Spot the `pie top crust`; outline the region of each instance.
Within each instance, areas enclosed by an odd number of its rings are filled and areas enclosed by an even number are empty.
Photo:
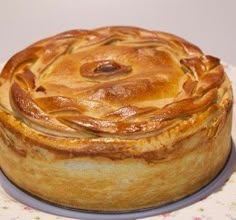
[[[224,112],[228,112],[232,104],[232,96],[230,84],[223,67],[218,58],[206,55],[196,46],[174,35],[131,27],[106,27],[92,30],[72,30],[37,42],[12,57],[3,68],[0,78],[0,105],[5,114],[2,118],[6,126],[17,134],[21,132],[25,134],[29,140],[53,151],[60,152],[63,157],[81,155],[101,155],[114,159],[132,157],[141,157],[147,160],[152,160],[166,157],[171,149],[160,147],[167,146],[169,142],[178,141],[201,129],[217,123],[217,118]],[[217,125],[214,131],[209,132],[209,136],[217,134]]]

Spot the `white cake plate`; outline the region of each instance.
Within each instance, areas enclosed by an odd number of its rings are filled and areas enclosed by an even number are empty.
[[[92,220],[122,220],[143,218],[158,215],[169,212],[188,206],[205,198],[209,195],[217,190],[224,185],[224,183],[228,180],[232,173],[236,164],[236,150],[234,144],[232,140],[232,145],[230,154],[228,159],[224,167],[220,173],[207,185],[200,190],[194,193],[189,196],[174,202],[161,206],[127,212],[104,212],[90,211],[57,206],[49,203],[33,196],[23,191],[11,182],[4,174],[0,169],[0,183],[7,193],[14,198],[24,204],[41,211],[61,216],[72,218]]]

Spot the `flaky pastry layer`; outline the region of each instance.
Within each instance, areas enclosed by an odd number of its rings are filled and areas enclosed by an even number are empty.
[[[230,150],[230,137],[232,118],[232,92],[230,83],[218,58],[205,54],[196,46],[176,36],[167,33],[152,31],[131,27],[107,27],[93,30],[72,30],[37,42],[13,56],[4,66],[0,78],[0,167],[13,182],[30,193],[53,203],[81,209],[107,211],[118,211],[132,210],[165,204],[190,194],[208,183],[222,169]]]

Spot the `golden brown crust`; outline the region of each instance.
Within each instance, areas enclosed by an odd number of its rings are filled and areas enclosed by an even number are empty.
[[[54,202],[74,207],[99,210],[128,210],[167,202],[188,194],[210,181],[222,167],[229,151],[230,141],[232,94],[230,83],[218,58],[204,54],[198,47],[176,36],[167,33],[152,31],[131,27],[106,27],[93,30],[73,30],[39,41],[13,56],[3,68],[0,78],[0,128],[1,132],[0,165],[9,177],[27,191]],[[81,178],[80,184],[84,184],[82,174],[78,170],[74,173],[68,173],[62,163],[72,163],[76,167],[99,166],[99,163],[110,165],[115,173],[121,172],[119,181],[123,181],[124,165],[132,171],[136,165],[142,167],[139,178],[141,182],[135,187],[140,190],[144,190],[141,181],[145,186],[147,176],[141,173],[148,173],[152,179],[160,172],[170,182],[174,178],[163,173],[165,169],[172,169],[171,173],[178,172],[175,164],[190,166],[186,158],[202,157],[202,163],[209,163],[209,172],[205,176],[203,167],[198,169],[203,177],[193,176],[196,180],[192,188],[184,184],[181,190],[181,180],[177,188],[183,193],[163,194],[163,198],[148,200],[151,194],[143,195],[148,201],[134,203],[135,193],[125,203],[120,196],[109,205],[102,202],[105,198],[100,194],[95,195],[98,202],[90,205],[90,201],[75,201],[73,195],[59,199],[54,193],[41,188],[37,191],[32,184],[18,178],[24,173],[30,180],[36,174],[47,182],[44,171],[35,167],[39,165],[50,172],[62,172],[59,179],[51,180],[52,187],[58,180],[66,182],[58,190],[64,189],[68,177],[74,182]],[[17,161],[23,164],[15,171],[10,170]],[[92,170],[90,177],[94,181],[101,181]],[[108,187],[115,191],[114,184],[107,182],[107,190],[105,194],[109,193]],[[82,191],[74,190],[76,196],[85,198]],[[192,177],[191,170],[183,172],[187,179]],[[94,185],[89,183],[84,193],[90,192]],[[152,187],[158,189],[158,180]],[[210,151],[217,158],[209,157]],[[154,197],[162,192],[154,192]],[[125,188],[127,196],[130,189]],[[208,146],[204,151],[203,144]],[[122,208],[117,204],[125,204]],[[46,197],[51,193],[52,198]],[[159,170],[160,163],[163,170]],[[9,159],[11,153],[13,159]],[[150,167],[154,169],[152,174]]]
[[[16,55],[7,63],[2,72],[2,89],[10,89],[10,102],[2,100],[2,104],[9,111],[13,111],[27,123],[32,125],[40,131],[50,134],[60,133],[61,136],[70,136],[82,138],[87,137],[102,137],[110,135],[125,136],[122,138],[139,138],[141,134],[147,136],[154,131],[164,127],[159,123],[172,119],[181,120],[181,116],[191,115],[203,110],[214,102],[217,96],[215,89],[224,81],[224,71],[217,58],[203,55],[199,49],[187,42],[179,38],[169,34],[147,31],[142,29],[125,27],[109,27],[90,31],[70,31],[38,42]],[[116,114],[120,109],[127,112],[132,111],[132,117],[126,117]],[[141,115],[130,109],[140,109]],[[153,108],[152,112],[144,112],[148,108]],[[160,105],[151,104],[160,100]],[[47,100],[53,100],[53,106]],[[162,105],[164,99],[169,100]]]

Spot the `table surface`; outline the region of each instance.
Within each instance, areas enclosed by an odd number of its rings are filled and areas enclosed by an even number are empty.
[[[161,215],[145,218],[145,220],[174,220],[219,220],[236,220],[236,168],[235,166],[234,171],[228,181],[218,190],[206,198],[194,204],[170,213],[166,213]],[[23,204],[17,201],[6,193],[0,184],[0,219],[5,220],[68,220],[72,218],[63,217],[50,214],[34,209]],[[232,83],[234,94],[236,94],[236,67],[226,64],[226,71]],[[232,131],[232,136],[235,144],[236,142],[236,124],[234,121]],[[234,100],[234,116],[236,115],[235,102],[235,97]]]

